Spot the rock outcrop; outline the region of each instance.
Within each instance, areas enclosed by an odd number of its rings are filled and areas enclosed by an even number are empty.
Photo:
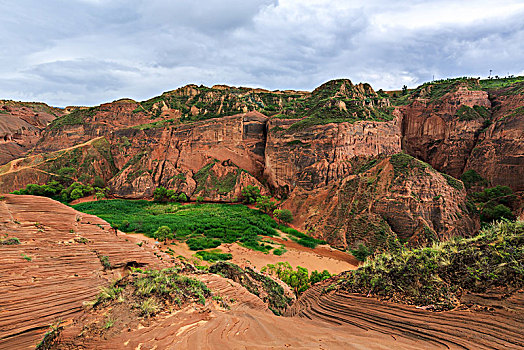
[[[510,87],[496,90],[490,92],[493,113],[490,125],[480,133],[478,140],[468,159],[465,170],[473,169],[493,185],[505,185],[510,187],[515,191],[524,191],[524,185],[524,143],[524,82]]]
[[[83,312],[83,302],[92,301],[99,292],[99,286],[106,285],[113,279],[125,273],[126,266],[146,266],[150,268],[156,268],[167,265],[157,258],[151,250],[139,247],[122,236],[115,236],[108,223],[97,217],[81,213],[65,205],[45,197],[7,195],[0,202],[0,232],[3,241],[5,237],[18,240],[20,244],[0,245],[0,253],[2,260],[0,271],[0,293],[2,301],[2,310],[0,318],[0,349],[33,349],[53,323],[57,322],[60,318],[65,321]],[[110,267],[104,266],[102,257],[105,256]]]
[[[61,116],[64,112],[60,109],[51,107],[43,103],[35,103],[19,102],[0,100],[0,164],[4,164],[14,159],[21,157],[34,146],[40,138],[42,130],[53,120],[57,117]]]
[[[341,248],[356,248],[361,244],[372,248],[394,248],[405,242],[415,245],[448,238],[452,236],[465,236],[478,229],[478,225],[467,210],[465,190],[461,181],[439,173],[428,165],[406,154],[400,153],[392,156],[373,158],[361,167],[361,171],[312,191],[301,188],[294,191],[283,205],[295,213],[294,224],[311,234]]]
[[[402,145],[405,152],[425,161],[440,171],[459,178],[463,172],[471,152],[476,145],[478,136],[490,116],[491,103],[487,92],[479,90],[470,90],[471,86],[464,82],[452,84],[448,92],[438,99],[431,97],[432,84],[427,87],[429,92],[423,93],[423,89],[418,97],[414,97],[409,105],[401,108],[403,114],[402,139]]]
[[[252,185],[260,187],[263,193],[290,199],[283,205],[292,210],[301,228],[318,231],[311,233],[341,247],[355,246],[364,236],[361,223],[367,216],[354,217],[354,213],[334,208],[345,203],[319,204],[334,198],[368,203],[363,194],[371,188],[362,178],[362,163],[381,156],[380,172],[388,173],[385,157],[404,152],[428,163],[436,170],[458,178],[467,170],[474,170],[492,185],[508,185],[515,191],[523,191],[524,152],[523,148],[524,104],[522,83],[503,82],[495,84],[473,79],[456,79],[426,84],[399,97],[393,97],[380,91],[376,92],[367,84],[354,85],[347,78],[326,82],[312,92],[278,91],[220,86],[208,87],[189,85],[143,102],[121,100],[91,108],[68,108],[47,127],[30,157],[0,167],[0,192],[8,192],[31,183],[42,183],[70,168],[75,168],[70,179],[91,182],[97,177],[105,181],[116,196],[126,198],[150,198],[156,186],[164,186],[195,200],[230,202],[239,199],[243,186]],[[465,231],[476,226],[463,214],[464,194],[456,179],[449,180],[436,172],[429,172],[423,176],[406,177],[392,184],[384,179],[382,185],[389,189],[367,195],[374,204],[366,211],[374,224],[384,228],[387,236],[416,243],[425,235],[441,238],[462,232],[451,230],[451,226],[463,226]],[[346,188],[354,186],[361,190],[349,195]],[[389,210],[395,213],[396,219],[385,214]],[[372,239],[367,243],[380,246],[378,241]]]

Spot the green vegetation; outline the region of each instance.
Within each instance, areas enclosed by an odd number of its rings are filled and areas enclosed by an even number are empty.
[[[21,257],[26,260],[28,261],[32,261],[32,257],[25,255],[27,254],[21,253]]]
[[[322,272],[312,271],[311,276],[306,268],[298,266],[295,271],[288,262],[280,262],[276,264],[269,264],[261,269],[262,272],[267,272],[272,275],[277,277],[292,288],[297,297],[306,290],[313,284],[331,277],[330,273],[326,269]]]
[[[360,261],[365,261],[367,257],[371,255],[372,254],[370,250],[364,244],[360,243],[357,249],[352,249],[350,250],[352,255]]]
[[[448,184],[449,185],[454,188],[458,190],[462,190],[464,187],[462,182],[449,175],[442,173],[443,176],[446,180]]]
[[[247,204],[251,204],[256,203],[258,199],[260,196],[260,188],[256,186],[250,185],[249,185],[242,189],[242,202]]]
[[[141,297],[153,298],[156,303],[160,304],[167,299],[173,301],[179,305],[184,301],[195,301],[204,305],[205,299],[211,295],[211,292],[204,283],[198,280],[177,274],[179,269],[171,268],[172,269],[139,271],[142,274],[134,280],[133,284],[135,289],[133,293]],[[155,313],[149,313],[150,316]]]
[[[188,302],[197,302],[201,304],[205,304],[206,298],[211,296],[211,292],[203,282],[179,274],[179,269],[174,268],[159,270],[150,270],[144,271],[140,269],[132,269],[133,273],[115,281],[107,287],[101,287],[100,292],[93,303],[93,307],[110,304],[113,302],[119,302],[127,301],[126,305],[138,309],[141,316],[148,317],[154,316],[161,309],[175,305],[179,307]]]
[[[480,192],[476,192],[470,195],[470,199],[474,204],[480,215],[481,222],[485,224],[497,220],[504,218],[505,219],[514,220],[515,216],[512,212],[510,208],[516,197],[508,186],[502,186],[498,185],[498,186],[487,188]]]
[[[473,106],[473,108],[470,107],[465,105],[461,105],[457,111],[456,116],[458,116],[460,121],[469,121],[477,119],[487,119],[490,117],[490,113],[488,109],[482,106],[477,105]]]
[[[166,226],[160,226],[155,232],[153,235],[156,239],[162,242],[163,241],[165,241],[169,239],[173,239],[174,237],[174,235],[170,227]]]
[[[230,253],[222,253],[222,251],[218,249],[214,250],[208,251],[199,251],[195,253],[195,255],[203,260],[214,263],[215,262],[220,261],[231,260],[232,258],[232,254]]]
[[[287,253],[287,249],[283,248],[285,247],[279,247],[281,248],[277,248],[273,250],[273,254],[279,256],[283,255],[286,251]]]
[[[12,194],[21,195],[32,195],[49,197],[62,202],[67,203],[73,200],[77,199],[97,193],[106,195],[104,194],[108,192],[108,189],[93,188],[91,185],[85,185],[79,182],[73,182],[70,186],[66,187],[58,181],[51,181],[44,185],[32,184],[26,185],[26,188],[11,192]]]
[[[111,262],[110,264],[109,257],[104,255],[103,256],[99,256],[99,259],[104,269],[104,270],[111,269],[112,267]]]
[[[181,192],[182,193],[177,193],[173,190],[169,190],[164,187],[160,186],[154,190],[153,197],[155,201],[163,203],[170,202],[183,202],[187,201],[187,197],[185,193]]]
[[[17,245],[21,244],[19,239],[15,237],[11,237],[3,240],[0,240],[0,245]]]
[[[470,189],[471,187],[476,185],[481,186],[487,186],[489,182],[482,177],[474,170],[467,170],[462,174],[461,178],[460,178],[464,185],[466,189]]]
[[[219,274],[226,278],[231,279],[245,287],[251,293],[259,297],[268,304],[271,311],[277,315],[281,315],[293,300],[287,296],[283,287],[273,279],[248,267],[243,269],[234,264],[227,262],[219,262],[209,267],[209,272],[212,273]]]
[[[322,244],[326,244],[326,242],[325,241],[314,238],[294,229],[283,225],[279,225],[278,229],[287,234],[291,236],[290,238],[294,241],[306,247],[314,249],[317,245]]]
[[[390,161],[394,169],[394,173],[396,177],[401,176],[401,175],[405,176],[411,173],[415,169],[421,169],[419,170],[429,169],[433,170],[430,165],[411,156],[405,153],[398,153],[391,156]]]
[[[215,160],[202,168],[193,176],[197,183],[197,187],[194,193],[202,193],[202,195],[207,196],[214,192],[224,195],[229,193],[233,190],[242,171],[243,170],[237,167],[233,171],[227,172],[223,177],[218,177],[213,169],[218,160]]]
[[[70,113],[56,119],[51,122],[48,127],[49,129],[54,130],[60,129],[66,126],[83,125],[86,118],[91,117],[98,111],[99,107],[92,107],[85,109],[76,109]]]
[[[272,199],[268,196],[259,196],[257,200],[256,207],[260,209],[263,213],[269,214],[273,212],[276,208],[276,202],[271,200]]]
[[[64,327],[61,325],[63,321],[59,320],[58,321],[54,323],[49,326],[49,330],[44,334],[43,338],[36,346],[35,350],[45,350],[53,348],[53,346],[60,335],[60,334]]]
[[[470,90],[481,90],[481,86],[478,79],[474,78],[466,77],[459,77],[428,82],[416,88],[411,94],[412,97],[428,98],[430,102],[434,102],[442,98],[445,94],[456,91],[458,87],[464,85]]]
[[[222,243],[229,243],[238,242],[247,248],[267,252],[273,248],[260,242],[262,235],[269,236],[275,236],[277,225],[271,217],[257,210],[253,210],[241,205],[211,204],[194,204],[182,205],[175,203],[163,204],[153,203],[143,200],[134,201],[130,200],[104,200],[100,201],[82,203],[74,206],[77,210],[98,216],[112,224],[118,225],[123,232],[140,232],[154,238],[159,238],[154,234],[160,226],[169,227],[175,238],[185,240],[191,249],[196,250],[215,248]]]
[[[273,212],[274,217],[278,220],[280,224],[285,223],[291,223],[293,220],[293,216],[290,210],[286,209],[275,209]]]
[[[514,84],[524,82],[524,76],[519,76],[515,77],[510,77],[494,79],[486,79],[480,80],[480,84],[483,90],[487,90],[505,88]]]
[[[113,283],[107,287],[102,287],[104,286],[99,287],[100,291],[93,305],[97,305],[103,303],[107,301],[116,300],[119,298],[121,292],[122,292],[123,288],[115,285],[116,281],[115,283]]]
[[[328,289],[337,289],[371,295],[397,302],[420,305],[433,305],[436,310],[451,309],[460,303],[460,295],[468,292],[481,293],[494,289],[505,290],[510,292],[524,287],[524,223],[503,221],[486,227],[476,236],[468,239],[459,237],[428,247],[409,250],[405,248],[397,254],[386,253],[378,254],[367,260],[360,268],[345,276]]]

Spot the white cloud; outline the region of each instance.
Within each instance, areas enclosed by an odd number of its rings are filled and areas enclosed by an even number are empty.
[[[521,74],[524,55],[524,4],[520,1],[501,0],[496,2],[485,0],[470,2],[415,0],[409,2],[320,0],[212,0],[198,1],[78,0],[72,1],[0,0],[0,6],[4,11],[0,27],[2,46],[0,57],[0,98],[41,100],[55,105],[96,104],[122,97],[145,99],[188,83],[212,85],[216,83],[283,89],[311,89],[332,78],[347,77],[356,82],[370,82],[375,88],[397,89],[406,84],[411,87],[428,80],[434,75],[438,78],[463,75],[486,76],[491,68],[500,75]]]

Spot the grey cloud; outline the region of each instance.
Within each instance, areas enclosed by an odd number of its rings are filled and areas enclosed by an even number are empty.
[[[499,75],[522,73],[524,53],[524,7],[517,1],[506,0],[498,2],[499,11],[473,20],[450,19],[437,10],[452,7],[467,14],[471,12],[467,4],[443,0],[436,1],[420,0],[404,3],[377,0],[368,2],[333,0],[264,0],[250,1],[234,0],[178,1],[156,0],[145,1],[135,0],[72,0],[68,1],[0,0],[3,19],[0,23],[2,50],[0,54],[0,98],[41,100],[56,105],[84,104],[93,105],[123,97],[145,99],[188,83],[212,85],[218,83],[264,87],[272,89],[311,89],[332,78],[346,77],[353,80],[370,82],[375,88],[398,88],[405,84],[414,86],[429,79],[435,74],[438,78],[461,75],[484,76],[492,69]],[[489,9],[490,1],[478,1],[478,7]]]

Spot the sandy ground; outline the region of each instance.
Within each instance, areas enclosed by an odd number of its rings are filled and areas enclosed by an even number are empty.
[[[262,252],[252,250],[241,246],[235,243],[231,244],[223,244],[217,248],[226,253],[232,253],[233,259],[229,261],[243,267],[254,267],[259,270],[268,264],[274,264],[278,262],[288,262],[292,267],[301,266],[306,268],[310,271],[315,270],[326,270],[333,274],[337,274],[344,271],[356,269],[358,264],[355,258],[349,254],[334,249],[326,245],[320,246],[314,249],[304,247],[290,240],[285,241],[284,239],[265,237],[284,245],[287,250],[283,255],[279,256],[270,253],[266,254]],[[141,234],[131,233],[126,234],[119,232],[119,235],[125,235],[137,243],[141,241],[148,245],[155,246],[159,249],[165,252],[171,249],[175,257],[180,255],[193,262],[199,265],[209,265],[209,263],[194,257],[195,251],[191,251],[185,243],[176,241],[166,244],[158,242],[154,239],[145,236]]]

